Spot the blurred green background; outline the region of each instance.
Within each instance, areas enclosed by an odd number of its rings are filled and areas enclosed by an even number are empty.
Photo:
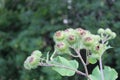
[[[23,64],[23,63],[26,58],[26,57],[30,55],[32,51],[38,49],[42,51],[45,56],[48,51],[53,51],[54,43],[52,37],[55,31],[61,29],[61,30],[65,29],[69,27],[74,28],[81,27],[88,30],[95,34],[100,27],[104,28],[108,28],[108,27],[117,33],[117,38],[111,41],[110,42],[110,43],[114,48],[111,49],[106,51],[106,53],[103,57],[103,62],[106,66],[107,65],[116,69],[119,74],[120,72],[120,0],[0,0],[0,80],[83,80],[83,77],[76,74],[75,76],[71,77],[61,77],[60,75],[53,71],[49,68],[44,67],[40,67],[34,70],[28,71],[24,69]],[[97,64],[93,65],[89,65],[89,70],[91,74],[91,71]],[[120,80],[120,77],[119,79],[116,80]]]

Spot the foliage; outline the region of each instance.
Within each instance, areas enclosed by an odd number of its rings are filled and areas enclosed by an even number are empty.
[[[78,66],[78,62],[75,60],[68,61],[70,60],[68,60],[63,57],[58,56],[58,58],[57,56],[54,60],[56,64],[56,62],[60,64],[58,65],[65,66],[66,66],[72,69],[73,69],[77,70]],[[53,70],[57,71],[57,72],[63,76],[71,76],[75,74],[75,71],[70,70],[62,68],[57,67],[53,67]],[[53,61],[53,63],[54,63],[54,62]]]
[[[24,67],[27,69],[34,69],[38,67],[38,66],[42,66],[53,67],[51,68],[60,74],[60,75],[65,76],[72,76],[76,73],[85,77],[89,80],[115,80],[118,78],[118,74],[115,70],[108,67],[105,67],[104,71],[103,69],[102,60],[102,56],[107,49],[111,48],[109,44],[109,40],[113,39],[116,37],[116,33],[111,31],[112,30],[108,28],[106,29],[101,29],[103,28],[98,29],[98,34],[92,34],[90,31],[82,29],[83,28],[71,29],[73,28],[69,28],[67,29],[62,31],[58,31],[54,34],[55,48],[53,53],[50,57],[49,55],[49,51],[47,54],[47,58],[46,56],[45,58],[41,57],[42,53],[40,51],[36,50],[26,59],[24,63]],[[77,58],[76,57],[80,59],[83,65],[85,72],[83,72],[80,70],[78,70],[78,62],[75,60],[69,59],[71,60],[67,60],[64,55],[67,54],[67,57],[72,56],[73,58]],[[98,61],[97,60],[99,61],[100,71],[98,67],[94,69],[92,74],[90,75],[88,72],[88,70],[87,65],[91,63],[94,64]],[[85,49],[86,51],[86,53],[84,53],[86,56],[86,62],[84,61],[82,56],[81,55],[81,49]],[[70,48],[74,50],[75,52],[75,54],[73,54],[70,50]],[[61,54],[63,54],[64,57],[58,56]],[[108,77],[111,76],[111,78]]]
[[[117,72],[113,69],[107,66],[105,66],[103,72],[104,70],[105,80],[116,80],[117,76],[118,76]],[[92,75],[89,76],[93,79],[91,80],[101,80],[101,76],[100,71],[98,67],[98,66],[93,70]]]
[[[34,80],[32,79],[41,80],[67,80],[71,79],[72,80],[79,79],[79,77],[69,77],[71,78],[64,77],[62,78],[57,74],[49,69],[44,68],[40,68],[36,70],[28,71],[26,71],[23,67],[23,63],[25,59],[29,54],[30,56],[30,52],[37,49],[42,50],[45,54],[54,47],[53,44],[52,36],[55,31],[58,30],[67,28],[68,26],[73,28],[77,27],[81,27],[89,30],[94,33],[95,33],[98,28],[100,27],[104,28],[108,28],[108,27],[114,31],[119,35],[120,35],[120,15],[119,17],[120,11],[120,1],[118,0],[104,0],[106,1],[100,0],[72,0],[72,3],[70,4],[67,1],[69,0],[17,0],[0,0],[0,69],[0,80],[10,80],[8,79],[17,80]],[[120,37],[118,35],[117,37],[117,38],[109,43],[113,46],[115,47],[110,50],[109,49],[103,57],[104,59],[103,63],[109,65],[112,67],[116,68],[118,73],[120,73],[120,47],[119,43],[120,41]],[[65,19],[69,20],[69,21],[68,25],[63,23]],[[72,7],[71,9],[67,9],[69,5],[73,6]],[[91,69],[96,66],[91,66],[90,69]],[[50,72],[51,74],[47,73]],[[120,80],[120,78],[117,79]],[[48,76],[43,76],[46,75]]]

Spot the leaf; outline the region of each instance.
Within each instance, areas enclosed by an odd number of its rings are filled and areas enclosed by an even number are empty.
[[[107,66],[105,66],[103,71],[104,75],[104,80],[116,80],[118,76],[118,74],[114,69]],[[91,75],[89,75],[92,80],[102,80],[101,77],[101,73],[98,66],[93,70],[93,71]]]
[[[106,75],[105,80],[113,80],[117,79],[118,75],[119,74],[115,71],[116,70],[109,67],[105,67],[104,72],[105,74],[106,72],[105,77]],[[108,73],[109,73],[109,74],[108,75]],[[108,78],[108,76],[109,76],[109,77]]]
[[[78,62],[75,60],[70,60],[70,61],[66,59],[63,57],[58,56],[58,57],[55,58],[53,63],[57,65],[68,67],[70,69],[58,67],[55,67],[51,68],[60,74],[60,75],[65,76],[73,76],[75,73],[74,69],[75,70],[77,70],[78,66]]]
[[[96,58],[88,57],[88,62],[92,64],[95,64],[97,62]]]

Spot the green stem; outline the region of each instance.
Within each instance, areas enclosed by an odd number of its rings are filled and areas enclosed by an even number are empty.
[[[43,63],[39,63],[40,67],[41,66],[54,67],[56,67],[68,69],[76,72],[77,74],[82,75],[86,77],[87,77],[86,74],[78,70],[70,68],[70,67],[62,65],[55,64]]]
[[[56,49],[51,56],[50,59],[51,60],[53,60],[53,56],[54,57],[56,53]]]
[[[104,80],[104,75],[103,70],[102,59],[100,56],[99,63],[100,67],[101,75],[102,80]]]
[[[86,49],[86,65],[88,65],[89,64],[88,59],[89,54],[89,50]]]

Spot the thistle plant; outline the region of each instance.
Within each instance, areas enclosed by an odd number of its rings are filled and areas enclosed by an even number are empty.
[[[33,53],[26,59],[24,63],[24,67],[29,70],[37,68],[39,66],[45,66],[50,67],[57,72],[62,76],[72,76],[76,73],[82,76],[86,77],[87,80],[116,80],[118,76],[118,74],[114,69],[107,66],[103,66],[102,61],[102,57],[106,50],[112,48],[109,44],[109,40],[113,39],[116,37],[116,33],[111,31],[109,28],[105,29],[100,28],[99,30],[98,28],[98,34],[93,34],[89,31],[81,28],[74,29],[70,28],[65,30],[60,30],[55,33],[53,37],[55,42],[54,51],[50,57],[49,53],[50,52],[48,52],[46,57],[43,57],[41,52],[38,50],[33,51]],[[99,62],[99,66],[96,66],[91,75],[90,73],[89,75],[87,65],[94,64],[97,62],[98,60]],[[80,58],[79,59],[83,65],[84,68],[84,72],[83,72],[80,70],[78,70],[79,66],[79,64],[77,60],[74,60],[70,57],[78,58]],[[84,53],[86,56],[85,61],[81,55],[82,52],[81,51],[82,49],[86,50],[86,53]],[[74,55],[71,50],[71,49],[75,51]],[[66,54],[67,56],[67,57],[65,56]]]

